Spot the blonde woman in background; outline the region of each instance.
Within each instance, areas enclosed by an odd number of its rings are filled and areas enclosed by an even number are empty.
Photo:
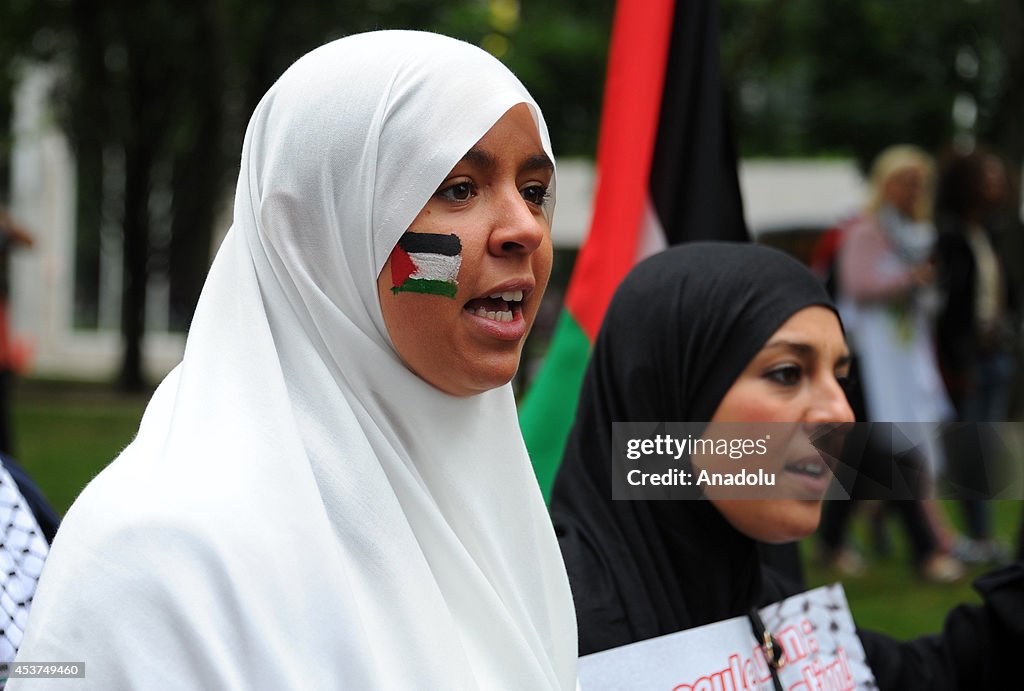
[[[837,263],[840,306],[858,364],[868,421],[878,422],[912,423],[901,428],[909,444],[917,447],[926,470],[934,477],[941,465],[941,450],[933,443],[922,424],[951,420],[953,410],[941,379],[934,352],[933,324],[937,303],[933,257],[937,237],[931,218],[934,163],[926,153],[911,145],[895,145],[881,152],[871,168],[869,198],[863,212],[847,226]],[[915,561],[923,578],[950,582],[963,576],[962,565],[945,554],[952,542],[938,505],[923,502],[932,535],[911,535]]]

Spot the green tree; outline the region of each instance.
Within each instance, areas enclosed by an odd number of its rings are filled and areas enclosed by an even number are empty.
[[[807,0],[723,0],[723,45],[743,155],[782,156],[853,155],[864,167],[883,147],[896,142],[911,142],[937,153],[960,135],[990,142],[1020,161],[1023,126],[1021,116],[1022,33],[1021,4],[1012,0],[980,0],[976,2],[934,2],[927,0],[840,0],[824,3]]]

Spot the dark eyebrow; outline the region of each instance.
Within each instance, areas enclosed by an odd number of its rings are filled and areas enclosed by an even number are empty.
[[[780,348],[790,350],[802,355],[815,355],[815,348],[808,344],[804,343],[785,340],[775,340],[767,343],[763,349],[776,348]]]
[[[461,160],[487,170],[492,170],[497,167],[497,162],[494,156],[484,150],[476,148],[471,148],[466,153]]]
[[[554,171],[554,165],[550,158],[544,153],[529,156],[520,166],[519,172],[550,171]]]
[[[491,153],[474,147],[468,150],[461,160],[465,162],[488,171],[494,170],[497,166],[497,160]],[[529,156],[519,165],[519,173],[539,171],[554,171],[554,165],[549,157],[543,153]]]
[[[817,348],[805,343],[785,340],[776,340],[768,343],[764,347],[764,349],[775,348],[782,348],[793,352],[802,357],[817,357]],[[851,363],[851,355],[848,352],[836,359],[834,367],[843,367]]]

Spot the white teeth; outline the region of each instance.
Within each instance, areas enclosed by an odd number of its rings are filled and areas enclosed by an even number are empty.
[[[490,298],[497,299],[501,299],[507,302],[520,302],[523,298],[523,290],[515,290],[513,291],[506,291],[489,295]]]
[[[500,322],[511,322],[515,319],[512,311],[488,311],[480,307],[473,313],[477,316]]]

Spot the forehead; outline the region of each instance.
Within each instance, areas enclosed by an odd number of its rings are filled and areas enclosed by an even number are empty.
[[[846,352],[846,344],[838,317],[832,309],[819,305],[813,305],[802,309],[790,316],[774,333],[767,341],[766,347],[779,342],[805,344],[816,348]]]
[[[495,156],[506,155],[518,155],[522,152],[543,156],[550,163],[543,146],[538,126],[528,106],[523,102],[511,108],[497,120],[463,157],[461,160],[480,165],[492,165]]]
[[[924,173],[919,167],[906,167],[896,171],[888,178],[892,181],[903,183],[910,183],[922,181]]]

